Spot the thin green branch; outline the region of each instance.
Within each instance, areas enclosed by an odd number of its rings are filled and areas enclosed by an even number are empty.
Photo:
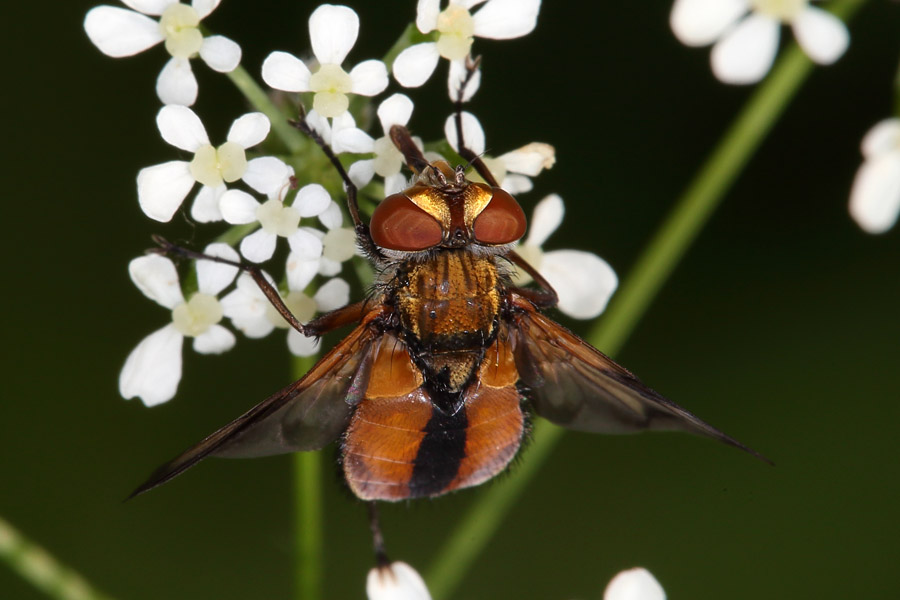
[[[245,97],[251,105],[268,117],[273,131],[287,148],[291,154],[300,154],[305,152],[311,143],[297,130],[288,123],[288,119],[297,116],[285,114],[274,104],[266,93],[241,65],[234,70],[227,74],[229,78]]]
[[[50,597],[62,600],[110,600],[110,597],[97,591],[79,574],[60,563],[44,549],[28,540],[7,522],[0,517],[0,558],[24,579]]]
[[[324,544],[323,525],[321,452],[299,452],[292,455],[294,490],[295,514],[295,558],[296,596],[297,600],[320,600],[323,596],[323,548]],[[293,361],[294,376],[298,378],[302,376],[315,364],[317,357],[297,357]]]
[[[615,354],[622,346],[649,305],[766,135],[812,70],[812,64],[794,43],[780,60],[770,76],[756,91],[677,203],[675,208],[643,253],[599,324],[593,328],[586,339],[609,354]],[[497,530],[516,499],[538,471],[565,430],[540,420],[536,426],[526,459],[509,477],[494,484],[477,499],[437,555],[426,576],[432,596],[437,600],[449,598]],[[865,0],[835,0],[831,12],[846,20]]]

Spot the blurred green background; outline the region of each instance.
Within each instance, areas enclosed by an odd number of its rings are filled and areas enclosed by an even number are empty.
[[[897,429],[900,418],[900,229],[876,238],[863,234],[848,218],[846,204],[863,134],[894,107],[892,84],[900,54],[900,4],[880,0],[869,2],[851,24],[851,47],[838,64],[815,72],[740,178],[623,350],[618,359],[659,391],[777,462],[774,469],[726,446],[676,433],[613,437],[569,433],[512,511],[455,598],[597,599],[611,576],[625,567],[645,565],[674,598],[896,598],[900,494]],[[93,2],[13,3],[5,9],[5,181],[3,399],[0,405],[0,514],[115,599],[165,598],[290,598],[292,586],[289,458],[207,462],[171,484],[126,504],[121,500],[157,465],[290,381],[282,336],[247,343],[219,358],[185,352],[185,375],[175,401],[151,410],[117,396],[117,375],[129,350],[168,317],[132,286],[125,267],[163,227],[144,218],[136,203],[135,175],[141,167],[175,158],[156,132],[154,80],[166,57],[160,47],[129,59],[108,59],[89,43],[82,29],[83,15]],[[536,32],[522,40],[476,43],[485,60],[483,86],[471,106],[487,130],[489,147],[501,152],[537,139],[557,146],[558,163],[522,201],[527,211],[547,192],[559,192],[567,202],[567,219],[550,246],[590,249],[607,259],[622,277],[753,89],[727,87],[712,79],[706,49],[683,48],[668,30],[669,0],[644,2],[544,3]],[[313,2],[225,1],[208,21],[209,27],[240,42],[251,74],[275,48],[299,53],[308,47],[307,21]],[[342,489],[335,471],[325,487],[326,597],[360,598],[371,561],[365,509]],[[390,553],[424,571],[446,536],[483,488],[382,510]],[[363,31],[350,63],[382,54],[414,14],[414,1],[357,3]],[[216,140],[245,106],[227,80],[195,62],[200,84],[199,110]],[[449,108],[440,73],[418,100],[412,128],[427,139],[439,136]],[[44,597],[0,563],[0,599],[30,600]]]

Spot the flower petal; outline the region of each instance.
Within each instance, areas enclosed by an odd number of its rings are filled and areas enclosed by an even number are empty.
[[[385,177],[384,186],[384,191],[385,197],[402,191],[408,187],[406,177],[401,173],[396,173],[396,174]]]
[[[170,324],[144,338],[129,355],[119,376],[119,392],[126,400],[138,396],[146,406],[154,406],[170,400],[175,395],[182,372],[182,348],[183,336]]]
[[[212,326],[205,332],[195,337],[193,343],[193,349],[197,352],[203,354],[220,354],[232,348],[235,344],[236,340],[234,334],[223,326],[217,324]]]
[[[872,158],[896,150],[900,150],[900,118],[895,117],[882,120],[870,129],[864,137],[861,143],[861,149],[862,153],[865,158]]]
[[[374,140],[366,133],[360,129],[355,127],[350,127],[335,131],[333,135],[331,146],[333,151],[337,154],[349,152],[359,154],[372,152],[374,149]]]
[[[315,355],[318,351],[320,343],[320,339],[313,337],[308,337],[304,336],[294,329],[288,330],[288,346],[291,353],[302,357]]]
[[[405,126],[409,121],[414,107],[412,100],[404,94],[400,93],[395,93],[380,103],[376,113],[378,117],[385,135],[389,135],[391,126],[396,125],[401,125]]]
[[[156,91],[159,98],[164,104],[173,105],[191,106],[195,103],[198,93],[198,85],[195,77],[192,72],[189,60],[172,57],[166,64],[158,77],[156,84]]]
[[[185,301],[184,300],[176,268],[173,262],[167,258],[153,253],[133,259],[129,264],[129,275],[136,286],[144,295],[164,307],[171,309]]]
[[[825,65],[833,63],[844,54],[849,43],[849,34],[846,26],[841,19],[826,11],[812,6],[808,6],[792,21],[792,29],[798,42],[805,52],[814,62]]]
[[[604,592],[603,600],[666,600],[666,595],[662,587],[648,570],[641,568],[634,568],[618,573],[610,582]]]
[[[341,64],[357,40],[359,28],[359,18],[355,11],[346,6],[332,5],[325,4],[318,7],[311,15],[309,21],[309,28],[312,50],[320,64]]]
[[[459,98],[459,92],[463,82],[468,73],[465,62],[461,60],[450,61],[448,81],[448,93],[451,101],[456,102]],[[481,76],[481,70],[479,66],[475,71],[467,83],[461,101],[468,102],[474,95],[480,86]]]
[[[373,178],[375,174],[374,163],[376,162],[372,159],[359,160],[351,164],[348,170],[348,175],[352,182],[359,188],[366,186]],[[385,196],[389,195],[385,189]]]
[[[271,258],[275,250],[277,238],[276,234],[260,229],[243,238],[240,247],[241,253],[246,259],[256,263],[263,262]]]
[[[227,136],[227,141],[236,143],[245,149],[252,147],[263,142],[268,135],[270,130],[270,121],[262,112],[251,112],[243,115],[234,121]]]
[[[425,42],[408,47],[399,54],[392,65],[392,72],[396,80],[404,87],[418,87],[424,84],[434,71],[438,63],[440,56],[435,42]]]
[[[372,59],[361,62],[352,69],[349,74],[351,78],[352,84],[351,93],[367,96],[372,96],[381,93],[387,86],[389,82],[386,67],[382,61],[376,59]]]
[[[318,272],[319,262],[318,257],[312,258],[307,257],[291,252],[288,257],[286,268],[286,273],[289,289],[293,291],[303,291],[312,280]]]
[[[510,39],[523,36],[531,32],[535,28],[541,2],[540,0],[490,0],[473,15],[475,36],[493,39]]]
[[[191,4],[192,6],[198,14],[198,16],[202,19],[209,15],[219,4],[221,0],[192,0]]]
[[[278,197],[287,192],[291,184],[290,178],[295,174],[293,168],[277,158],[269,156],[251,159],[247,164],[247,168],[242,178],[245,183],[255,190],[270,197]]]
[[[532,182],[527,176],[509,173],[502,181],[500,187],[511,194],[515,195],[525,193],[531,191],[534,187]]]
[[[417,9],[416,25],[420,32],[424,33],[428,33],[434,30],[437,26],[437,22],[440,11],[440,0],[418,0]]]
[[[318,273],[323,276],[328,277],[334,276],[341,272],[342,268],[342,263],[338,261],[332,260],[323,256],[320,259]]]
[[[555,163],[555,148],[547,143],[533,142],[514,150],[506,153],[498,157],[503,163],[508,171],[529,176],[536,176],[544,169],[550,169]]]
[[[713,48],[711,55],[712,70],[719,80],[731,84],[752,84],[763,78],[770,69],[777,51],[780,32],[780,22],[770,17],[754,13],[726,34]]]
[[[221,198],[228,189],[224,184],[214,187],[206,186],[202,186],[195,198],[191,208],[191,217],[195,220],[201,223],[209,223],[223,220],[220,208],[220,202]]]
[[[161,108],[156,119],[158,128],[164,140],[177,148],[190,152],[195,152],[199,147],[210,143],[207,133],[201,121],[194,111],[185,106],[172,105]]]
[[[320,222],[329,230],[339,227],[343,224],[343,216],[340,207],[333,201],[322,214],[318,215]]]
[[[604,260],[592,253],[575,250],[555,250],[544,254],[540,272],[556,291],[559,297],[559,309],[566,314],[577,319],[591,319],[602,313],[618,284],[618,280],[614,271]]]
[[[169,5],[179,0],[122,0],[123,4],[137,11],[146,15],[160,16]]]
[[[258,201],[249,194],[241,190],[227,190],[222,196],[219,203],[224,220],[230,224],[238,225],[251,223],[256,221],[256,211],[260,205]]]
[[[670,16],[670,25],[677,39],[687,46],[704,46],[713,43],[749,9],[748,0],[675,0]]]
[[[900,209],[900,149],[865,161],[856,174],[851,191],[849,210],[852,217],[863,230],[873,234],[882,233],[890,229],[896,223]]]
[[[463,139],[464,144],[477,155],[484,153],[486,144],[485,135],[478,119],[471,113],[464,111],[461,115]],[[455,115],[450,115],[445,122],[444,130],[446,138],[449,144],[455,151],[459,152],[457,131]]]
[[[299,212],[300,216],[304,218],[318,216],[328,209],[332,201],[330,196],[323,186],[313,183],[303,187],[298,191],[292,206]]]
[[[209,67],[218,72],[225,73],[233,71],[239,65],[242,55],[241,47],[235,42],[230,39],[220,35],[205,37],[199,51],[200,56]]]
[[[309,81],[311,74],[308,68],[301,60],[286,52],[277,51],[271,53],[264,61],[262,69],[263,80],[272,88],[290,92],[302,92],[309,91]]]
[[[432,600],[428,590],[421,576],[411,567],[407,564],[402,562],[394,562],[389,565],[371,569],[367,577],[366,591],[368,600]]]
[[[118,57],[130,56],[147,49],[160,42],[164,39],[159,29],[159,24],[154,20],[131,10],[108,6],[97,6],[88,11],[84,21],[84,28],[91,41],[100,51],[109,56]]]
[[[563,200],[558,194],[550,194],[544,198],[535,206],[529,227],[529,233],[524,243],[527,245],[542,246],[553,232],[559,227],[563,219],[565,211]]]
[[[320,287],[314,296],[317,306],[318,312],[327,312],[344,306],[349,303],[350,286],[347,282],[339,278],[333,278]]]
[[[266,313],[270,301],[262,294],[254,280],[246,273],[242,273],[237,281],[236,289],[220,300],[224,315],[229,318],[234,326],[248,337],[253,338],[261,338],[269,334],[275,327],[271,320],[267,318]]]
[[[142,210],[148,217],[161,222],[169,222],[172,217],[194,185],[195,181],[189,170],[188,162],[183,161],[172,161],[145,168],[139,172],[137,180],[139,203]]]
[[[233,282],[239,270],[236,266],[208,260],[198,260],[196,265],[198,280],[198,288],[201,293],[212,295],[217,295]],[[208,244],[204,251],[205,254],[235,262],[241,260],[238,254],[230,245],[223,243]]]
[[[292,251],[297,254],[300,258],[317,258],[321,256],[323,248],[322,240],[307,229],[301,227],[287,239]]]

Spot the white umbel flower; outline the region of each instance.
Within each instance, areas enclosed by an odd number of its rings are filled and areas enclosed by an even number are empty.
[[[234,345],[235,337],[229,330],[218,324],[224,313],[217,296],[233,281],[238,271],[237,267],[206,260],[197,261],[198,292],[186,300],[183,296],[175,266],[169,258],[153,254],[136,258],[129,265],[129,273],[136,286],[149,298],[171,311],[171,323],[144,338],[128,357],[119,377],[120,394],[125,398],[139,397],[148,407],[168,401],[175,395],[182,371],[181,353],[184,337],[192,337],[194,351],[205,354],[214,354],[226,351]],[[205,250],[205,254],[238,261],[237,253],[225,244],[211,244]]]
[[[644,568],[637,567],[618,573],[610,582],[604,592],[603,600],[666,600],[666,595],[662,587],[652,574]]]
[[[431,600],[430,594],[422,578],[412,567],[405,563],[397,561],[386,566],[373,568],[368,574],[366,588],[368,600]]]
[[[235,327],[251,338],[265,337],[276,328],[288,330],[287,338],[289,350],[297,356],[312,356],[319,350],[319,339],[304,336],[292,328],[277,311],[263,293],[251,276],[245,273],[238,277],[236,288],[221,300],[224,315],[232,320]],[[344,280],[337,278],[330,279],[310,298],[303,291],[312,278],[291,271],[291,259],[288,260],[288,276],[289,292],[282,296],[286,306],[301,323],[308,323],[316,313],[326,312],[346,305],[349,301],[349,286]]]
[[[356,186],[361,188],[368,184],[376,174],[384,178],[384,196],[404,190],[406,178],[401,171],[404,164],[404,157],[392,142],[389,132],[393,125],[406,125],[412,116],[413,102],[405,94],[396,93],[385,100],[378,106],[377,113],[384,135],[377,139],[370,138],[364,152],[376,154],[374,158],[356,161],[350,166],[348,174]],[[412,139],[421,150],[424,146],[418,138]]]
[[[477,118],[469,112],[463,112],[461,116],[464,141],[467,147],[480,157],[503,189],[513,194],[525,193],[534,188],[530,178],[538,175],[542,170],[551,168],[555,163],[555,149],[549,143],[533,142],[495,158],[484,154],[486,147],[485,134]],[[458,152],[458,139],[455,115],[451,115],[445,122],[445,136],[451,147]]]
[[[221,211],[226,222],[237,225],[258,222],[261,228],[242,239],[240,248],[242,255],[250,261],[259,263],[269,259],[274,253],[278,236],[286,238],[293,251],[312,256],[319,256],[322,252],[322,243],[319,238],[300,226],[301,218],[318,217],[333,203],[326,189],[318,184],[309,184],[298,190],[292,204],[286,206],[281,197],[273,196],[262,204],[249,194],[240,190],[229,190],[223,194],[220,203]]]
[[[531,32],[535,27],[541,0],[452,0],[441,10],[441,0],[418,0],[416,26],[424,35],[436,31],[436,41],[417,44],[403,50],[397,57],[392,66],[393,75],[403,87],[419,87],[428,80],[442,57],[450,61],[459,63],[458,69],[470,52],[475,37],[499,40],[521,37]],[[458,76],[458,71],[451,73],[449,84],[453,100],[454,75]],[[478,85],[474,80],[471,84],[470,96]],[[480,4],[484,4],[475,13],[470,11]]]
[[[326,227],[326,232],[309,227],[303,228],[321,240],[322,250],[319,256],[315,256],[296,252],[292,252],[294,263],[289,259],[288,270],[289,278],[292,267],[305,274],[309,274],[310,278],[317,273],[330,278],[341,271],[343,263],[349,260],[358,253],[356,233],[352,227],[343,227],[343,216],[340,208],[335,202],[331,202],[327,209],[318,216],[320,223]],[[298,285],[296,289],[303,289]]]
[[[369,151],[373,139],[366,133],[357,127],[351,112],[347,111],[336,117],[332,118],[330,124],[328,119],[319,114],[315,110],[311,110],[306,117],[306,123],[321,136],[326,145],[330,147],[335,154],[350,153],[364,153]]]
[[[781,24],[790,25],[798,42],[808,56],[816,63],[826,65],[834,62],[844,54],[849,42],[849,34],[843,22],[832,14],[810,5],[810,0],[675,0],[670,17],[670,24],[677,38],[688,46],[703,46],[714,44],[711,56],[712,69],[716,77],[725,83],[736,84],[752,84],[762,79],[770,69],[778,49]]]
[[[197,182],[202,185],[194,201],[191,212],[192,217],[201,223],[222,220],[219,204],[220,199],[227,189],[226,184],[242,179],[254,189],[267,195],[283,184],[284,170],[273,163],[278,160],[267,156],[247,161],[245,150],[262,142],[268,134],[271,125],[263,113],[248,113],[235,120],[230,129],[225,143],[217,147],[212,146],[201,120],[190,108],[170,105],[162,108],[157,117],[157,125],[164,140],[176,147],[194,154],[191,161],[172,161],[142,169],[137,178],[139,202],[144,213],[151,218],[163,222],[169,221]]]
[[[564,205],[560,196],[552,193],[540,201],[536,206],[530,222],[528,236],[515,250],[548,281],[558,294],[560,311],[576,319],[591,319],[602,313],[618,284],[617,276],[609,264],[595,254],[577,250],[556,250],[545,252],[541,247],[548,238],[561,224],[564,213]],[[516,285],[524,285],[532,280],[524,271],[518,270],[514,273],[513,280]]]
[[[122,0],[133,10],[103,5],[89,10],[85,18],[84,28],[90,39],[103,53],[113,57],[132,56],[163,41],[171,57],[158,77],[156,87],[157,95],[164,104],[193,105],[198,94],[198,86],[189,60],[198,56],[212,69],[226,73],[234,70],[240,62],[241,52],[239,45],[227,38],[219,35],[204,37],[199,28],[200,21],[211,13],[219,4],[219,0],[195,0],[189,5],[173,0]]]
[[[855,177],[851,191],[849,209],[851,216],[864,231],[874,234],[883,233],[895,225],[900,211],[900,118],[889,118],[878,123],[867,133],[862,142],[862,152],[864,160]]]
[[[334,118],[346,112],[349,105],[349,94],[372,96],[384,90],[388,85],[387,69],[382,61],[373,59],[362,62],[348,72],[343,69],[341,65],[357,40],[359,29],[359,19],[355,11],[347,7],[325,4],[315,9],[309,20],[309,31],[313,53],[319,65],[312,71],[298,58],[288,53],[277,51],[272,53],[265,59],[262,70],[262,78],[272,88],[290,92],[314,92],[313,109],[323,117]]]

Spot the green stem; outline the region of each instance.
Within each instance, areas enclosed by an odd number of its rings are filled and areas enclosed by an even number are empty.
[[[655,296],[766,135],[812,70],[812,64],[794,43],[780,60],[767,80],[759,86],[677,203],[674,210],[645,250],[620,289],[600,323],[586,337],[594,345],[610,354],[618,352]],[[548,457],[565,430],[540,420],[536,425],[526,459],[509,477],[494,484],[479,497],[461,520],[457,528],[440,550],[426,576],[432,596],[437,600],[450,597],[476,558],[484,549],[515,501]],[[846,20],[865,0],[836,0],[831,8],[833,13]]]
[[[298,452],[292,456],[294,488],[295,514],[295,552],[296,596],[297,600],[318,600],[322,598],[323,564],[323,512],[321,495],[322,469],[320,452]],[[298,378],[305,374],[316,362],[316,356],[311,357],[299,357],[294,359],[294,376]]]
[[[97,591],[81,576],[69,568],[61,564],[45,550],[28,540],[7,522],[0,517],[0,558],[24,579],[50,597],[62,600],[109,600],[109,597]]]
[[[271,124],[272,131],[276,134],[287,148],[291,154],[299,154],[305,151],[310,143],[300,132],[288,123],[288,119],[292,118],[296,115],[289,115],[284,113],[272,102],[267,94],[256,82],[242,66],[238,67],[227,75],[252,106],[267,116]]]

